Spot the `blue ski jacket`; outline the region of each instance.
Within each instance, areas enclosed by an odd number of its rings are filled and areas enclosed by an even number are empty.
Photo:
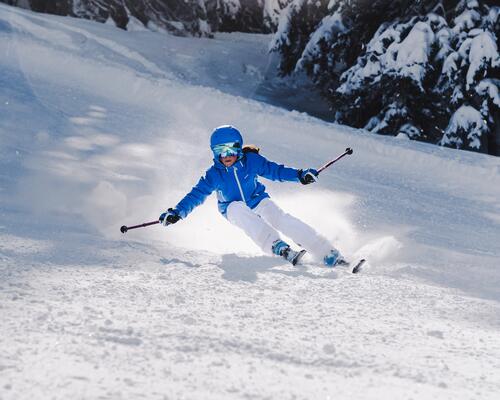
[[[194,208],[203,203],[206,198],[215,190],[217,194],[219,211],[225,216],[229,204],[234,201],[244,201],[248,207],[254,209],[262,199],[269,197],[264,185],[258,181],[258,175],[274,181],[284,181],[299,182],[299,170],[275,163],[268,160],[258,153],[249,152],[244,154],[237,162],[230,167],[224,166],[218,159],[214,158],[214,165],[210,167],[188,194],[177,204],[175,208],[181,218],[185,218]]]

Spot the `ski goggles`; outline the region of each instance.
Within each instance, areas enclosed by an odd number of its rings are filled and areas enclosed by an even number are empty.
[[[214,154],[218,157],[239,156],[241,153],[241,144],[238,142],[233,142],[229,143],[225,143],[216,145],[212,147]]]

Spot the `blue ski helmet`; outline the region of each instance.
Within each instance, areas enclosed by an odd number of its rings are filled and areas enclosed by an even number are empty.
[[[212,134],[210,140],[210,145],[216,159],[217,159],[221,156],[227,156],[236,155],[239,159],[242,154],[243,139],[240,132],[234,127],[230,125],[224,125],[215,129]]]

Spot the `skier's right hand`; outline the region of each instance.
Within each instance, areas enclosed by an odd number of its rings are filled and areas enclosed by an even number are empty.
[[[159,218],[160,223],[165,226],[172,224],[174,224],[180,220],[181,218],[179,215],[177,210],[170,208],[166,211],[167,212],[162,213]]]

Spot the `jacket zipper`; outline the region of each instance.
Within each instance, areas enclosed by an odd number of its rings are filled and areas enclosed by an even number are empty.
[[[239,179],[237,175],[237,169],[235,168],[233,168],[233,172],[239,189],[242,199],[245,203],[246,205],[246,200],[244,195],[243,192]]]

